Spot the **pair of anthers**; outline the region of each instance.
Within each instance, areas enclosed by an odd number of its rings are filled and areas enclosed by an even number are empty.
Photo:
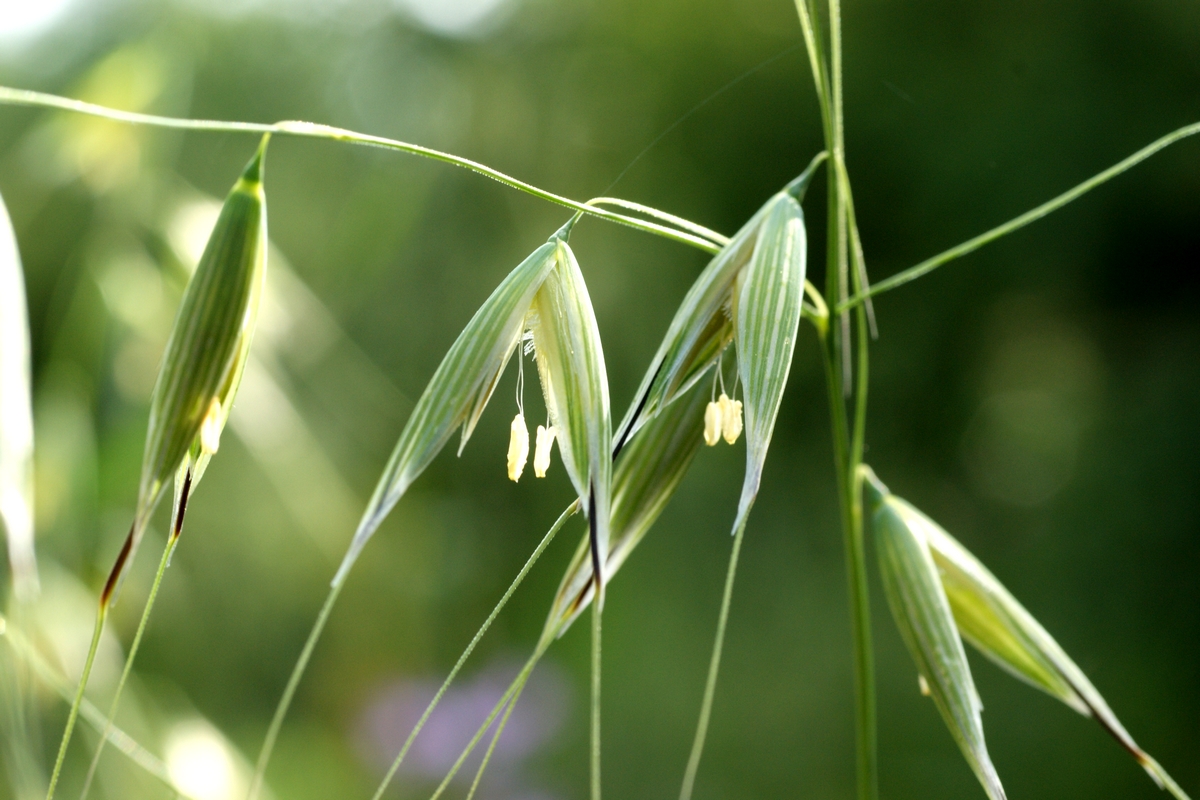
[[[741,401],[732,399],[726,394],[724,381],[723,358],[718,361],[712,389],[713,399],[707,404],[704,420],[704,441],[709,446],[716,446],[722,437],[729,444],[734,444],[742,433],[743,427],[742,411],[743,405]],[[718,385],[721,391],[719,397],[715,397]],[[737,379],[733,385],[735,395],[737,388]]]
[[[523,412],[523,390],[524,386],[523,363],[523,343],[518,345],[518,375],[516,396],[518,411],[510,426],[510,439],[507,457],[508,478],[515,482],[519,480],[527,463],[529,451],[529,435]],[[557,428],[547,421],[547,425],[537,425],[533,466],[535,477],[544,478],[550,462],[551,450],[557,434]]]

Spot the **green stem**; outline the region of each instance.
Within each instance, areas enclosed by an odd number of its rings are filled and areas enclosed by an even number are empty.
[[[466,800],[473,800],[484,773],[489,763],[495,748],[519,699],[524,686],[517,687],[500,720],[474,778]]]
[[[872,800],[877,797],[878,783],[876,696],[868,585],[864,544],[864,521],[859,469],[864,454],[869,374],[869,306],[864,304],[855,308],[858,365],[855,386],[855,408],[845,485],[850,494],[843,502],[848,506],[850,523],[846,538],[846,554],[853,627],[856,680],[856,706],[858,746],[858,783],[860,800]],[[857,292],[865,285],[865,269],[848,178],[843,171],[847,218],[855,267],[852,273]]]
[[[179,540],[178,534],[173,533],[166,544],[152,584],[146,604],[108,712],[106,725],[89,767],[80,796],[81,800],[86,800],[97,769],[103,750],[113,726],[123,690],[129,677],[163,578],[173,552]]]
[[[597,197],[586,202],[587,206],[612,205],[659,219],[695,234],[721,247],[729,243],[730,238],[706,227],[669,213],[638,203],[617,198],[605,197]]]
[[[601,800],[601,718],[600,714],[601,688],[601,644],[602,594],[598,594],[596,600],[592,605],[592,623],[591,700],[590,753],[590,792],[591,800]]]
[[[332,585],[299,657],[294,667],[269,727],[257,760],[255,770],[248,794],[248,800],[256,800],[264,780],[266,768],[271,756],[284,720],[304,672],[344,583],[344,582]]]
[[[690,800],[693,790],[705,741],[713,704],[733,590],[740,552],[746,526],[746,514],[735,535],[729,562],[716,634],[707,677],[700,715],[680,794],[680,800]]]
[[[1123,160],[1086,180],[1071,189],[1004,223],[876,284],[839,303],[835,311],[841,312],[858,305],[867,299],[899,287],[922,276],[947,263],[970,253],[1055,211],[1176,142],[1200,132],[1200,122],[1180,128],[1154,141]]]
[[[510,685],[479,728],[429,800],[437,800],[444,792],[453,778],[482,738],[497,716],[523,689],[532,671],[548,647],[553,637],[544,638]]]
[[[833,137],[826,144],[831,153],[830,228],[837,241],[831,244],[827,268],[834,285],[826,296],[839,298],[840,337],[840,343],[826,355],[842,358],[827,365],[827,376],[834,381],[834,364],[841,363],[841,380],[830,387],[831,410],[835,418],[835,435],[843,444],[835,448],[842,515],[854,649],[856,700],[857,790],[859,800],[876,800],[878,765],[874,675],[869,600],[863,544],[862,509],[857,488],[856,471],[864,450],[868,371],[867,311],[860,307],[856,315],[858,375],[852,377],[851,364],[855,343],[851,340],[850,323],[843,309],[851,283],[863,283],[865,271],[862,267],[856,225],[852,226],[853,209],[850,198],[850,185],[845,160],[841,14],[839,0],[828,0],[830,37],[829,124],[827,130]],[[845,445],[846,425],[844,399],[853,388],[855,411],[847,452]],[[853,276],[848,266],[852,249],[857,261]]]
[[[547,201],[629,227],[693,246],[710,253],[720,249],[710,241],[694,234],[608,211],[561,196],[519,180],[483,164],[459,156],[418,145],[329,126],[301,121],[284,121],[272,124],[184,119],[122,111],[94,104],[34,91],[0,87],[0,104],[54,108],[132,124],[142,124],[165,128],[202,131],[274,134],[339,141],[394,150],[446,163],[470,170],[510,187]]]
[[[465,649],[428,705],[410,733],[371,800],[380,800],[415,740],[445,693],[475,648],[543,552],[564,524],[580,508],[577,500],[569,506],[558,518],[535,549],[518,574]]]
[[[47,794],[47,800],[52,800],[62,768],[81,705],[84,699],[84,694],[100,641],[109,606],[105,599],[99,605],[93,634],[77,690],[72,703],[51,776]]]

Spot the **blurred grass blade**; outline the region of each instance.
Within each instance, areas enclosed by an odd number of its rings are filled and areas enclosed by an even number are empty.
[[[440,451],[458,426],[463,426],[459,452],[466,444],[524,330],[527,315],[534,296],[555,266],[558,252],[557,238],[553,237],[539,247],[507,276],[478,310],[453,344],[424,391],[409,418],[360,522],[349,549],[333,581],[335,586],[341,583],[366,543],[407,489]]]
[[[766,212],[753,254],[735,287],[734,320],[738,367],[743,388],[747,461],[742,493],[740,498],[735,531],[744,523],[759,488],[763,466],[790,369],[800,319],[806,268],[806,236],[802,210],[796,199],[785,191],[775,196],[766,207]]]
[[[926,538],[926,526],[921,515],[905,502],[888,493],[871,475],[865,483],[866,504],[872,513],[872,522],[886,594],[899,630],[950,732],[991,800],[1004,800],[1005,793],[987,750],[981,719],[982,708],[950,606]]]
[[[612,471],[611,443],[612,431],[607,376],[599,333],[589,295],[574,254],[564,239],[557,239],[554,267],[534,296],[530,316],[530,324],[538,369],[546,405],[566,471],[588,516],[595,559],[608,552]],[[600,567],[599,584],[604,585],[604,569]]]
[[[670,500],[700,447],[704,409],[709,395],[705,386],[697,386],[684,398],[668,406],[641,429],[624,449],[615,466],[612,487],[611,536],[605,566],[606,575],[610,580],[650,529]],[[566,570],[552,605],[543,634],[543,638],[561,635],[590,604],[594,595],[593,568],[588,552],[589,539],[585,536]]]
[[[1157,784],[1181,800],[1188,797],[1154,759],[1139,747],[1086,676],[1029,612],[1016,600],[991,572],[957,541],[933,521],[909,505],[910,517],[919,519],[958,628],[963,637],[985,655],[1013,675],[1057,698],[1085,716],[1093,716],[1143,767]]]
[[[5,530],[8,556],[12,572],[14,592],[19,600],[28,600],[37,595],[38,579],[34,545],[33,500],[33,425],[31,399],[30,340],[23,273],[15,235],[4,202],[0,197],[0,520]]]

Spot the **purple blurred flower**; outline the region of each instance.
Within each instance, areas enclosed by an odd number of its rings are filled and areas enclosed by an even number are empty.
[[[397,773],[397,780],[411,783],[440,782],[521,668],[521,661],[500,658],[469,679],[461,679],[448,690],[416,740]],[[482,785],[489,789],[489,796],[526,800],[551,800],[546,794],[524,788],[524,763],[551,741],[565,720],[571,692],[565,676],[553,664],[543,661],[533,673],[497,744]],[[370,693],[356,722],[356,739],[361,757],[383,776],[440,685],[440,679],[398,677],[387,681]],[[456,776],[455,782],[470,784],[495,727],[495,723]]]

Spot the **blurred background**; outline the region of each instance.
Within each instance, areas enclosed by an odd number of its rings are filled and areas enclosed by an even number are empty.
[[[878,300],[867,459],[892,489],[927,511],[987,563],[1088,673],[1131,732],[1195,796],[1200,790],[1200,314],[1200,140],[1179,144],[1046,220]],[[308,119],[450,150],[578,200],[610,192],[732,233],[821,148],[818,111],[789,0],[7,0],[0,3],[0,83],[165,115],[260,121]],[[274,707],[367,497],[415,400],[452,340],[497,282],[568,217],[565,211],[458,169],[394,153],[278,137],[269,155],[270,285],[250,366],[220,452],[195,496],[118,721],[164,762],[168,775],[197,800],[239,798]],[[135,128],[46,110],[0,107],[0,182],[23,256],[32,326],[40,600],[8,612],[44,659],[44,677],[7,647],[0,655],[10,713],[18,680],[33,692],[25,736],[8,735],[0,797],[39,797],[67,710],[46,676],[78,676],[100,587],[132,518],[150,391],[180,293],[223,196],[256,146],[254,137]],[[869,267],[878,280],[1011,217],[1200,116],[1200,5],[1177,0],[855,1],[845,3],[847,147]],[[515,373],[510,369],[465,453],[444,452],[397,507],[359,561],[301,686],[267,778],[274,798],[368,798],[421,708],[572,493],[560,463],[545,481],[507,482],[504,463]],[[852,797],[854,770],[850,636],[825,399],[814,333],[805,325],[742,559],[725,660],[696,798]],[[677,792],[698,711],[743,465],[742,446],[704,449],[663,518],[612,584],[605,615],[604,778],[609,797],[660,798]],[[1154,798],[1164,796],[1100,728],[972,655],[992,754],[1013,798]],[[707,260],[701,252],[597,221],[584,221],[572,238],[597,309],[617,413],[622,413],[682,294]],[[483,796],[564,800],[586,796],[588,634],[584,623],[550,649],[501,744]],[[583,526],[574,521],[554,543],[482,644],[387,796],[426,795],[532,647]],[[983,797],[917,679],[883,601],[873,562],[883,798]],[[109,625],[90,693],[105,708],[164,540],[162,508]],[[170,798],[168,787],[110,747],[92,797]],[[97,733],[80,724],[60,795],[76,795]],[[823,188],[809,193],[812,254],[823,253]]]

